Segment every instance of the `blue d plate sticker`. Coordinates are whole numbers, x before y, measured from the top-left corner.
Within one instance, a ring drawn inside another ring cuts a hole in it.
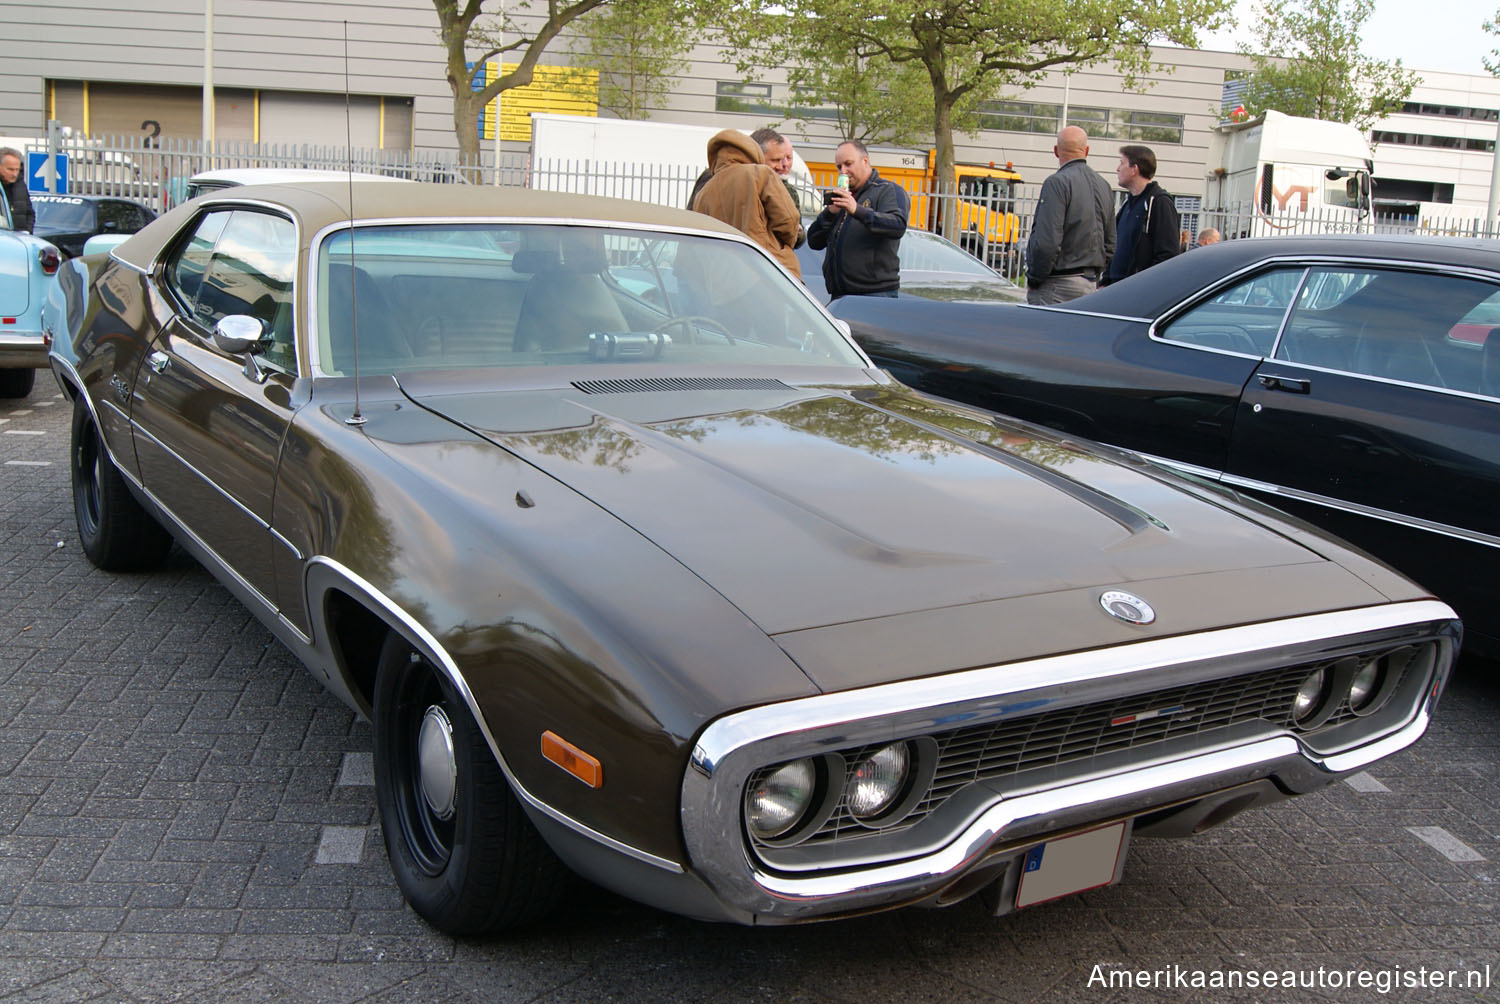
[[[1018,909],[1110,884],[1117,874],[1126,825],[1124,821],[1049,842],[1031,849],[1025,857],[1016,900]]]

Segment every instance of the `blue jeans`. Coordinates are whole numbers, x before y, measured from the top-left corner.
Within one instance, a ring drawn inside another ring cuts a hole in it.
[[[898,296],[898,290],[883,291],[864,293],[860,293],[840,294],[843,295],[851,295],[894,298]],[[840,297],[836,296],[830,299],[830,302]]]

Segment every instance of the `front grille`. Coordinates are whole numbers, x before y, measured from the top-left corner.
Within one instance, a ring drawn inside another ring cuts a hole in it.
[[[927,794],[907,817],[882,831],[887,834],[914,826],[963,788],[975,782],[1014,779],[1021,785],[1027,776],[1061,767],[1079,774],[1094,766],[1107,767],[1111,758],[1168,749],[1189,739],[1195,747],[1214,741],[1212,734],[1235,727],[1262,725],[1266,732],[1292,729],[1291,710],[1297,689],[1318,664],[1312,663],[1217,679],[932,734],[940,748],[934,778]],[[871,827],[854,820],[843,797],[825,823],[800,843],[808,846],[871,833]],[[1325,732],[1357,716],[1343,703],[1311,735]],[[885,743],[841,751],[846,763],[853,765]],[[1410,661],[1403,661],[1391,671],[1403,674]]]

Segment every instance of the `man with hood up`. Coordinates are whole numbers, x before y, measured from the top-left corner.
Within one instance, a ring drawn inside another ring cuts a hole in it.
[[[793,250],[801,229],[798,209],[778,175],[764,163],[761,148],[751,138],[738,130],[725,129],[713,136],[707,144],[707,157],[711,176],[693,203],[693,209],[736,227],[767,250],[789,271],[800,279],[800,269]]]

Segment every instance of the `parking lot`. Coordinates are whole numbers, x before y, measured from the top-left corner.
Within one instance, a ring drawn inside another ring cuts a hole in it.
[[[759,930],[691,922],[582,887],[559,919],[538,930],[475,942],[439,936],[406,908],[389,873],[375,811],[369,727],[332,698],[194,561],[178,550],[155,575],[112,575],[95,570],[77,548],[67,466],[70,407],[46,373],[28,400],[0,402],[0,1001],[449,1001],[456,1002],[675,1001],[1275,1001],[1500,1000],[1500,868],[1500,667],[1473,659],[1461,663],[1430,733],[1415,747],[1323,791],[1240,817],[1191,841],[1134,841],[1122,884],[994,919],[977,898],[945,911],[910,910],[800,928]]]

